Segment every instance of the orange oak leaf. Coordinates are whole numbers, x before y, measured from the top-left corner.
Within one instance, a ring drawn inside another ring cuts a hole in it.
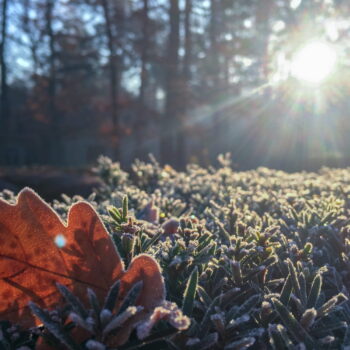
[[[119,279],[121,281],[120,298],[124,297],[133,284],[139,281],[144,283],[136,304],[143,306],[145,314],[161,303],[165,297],[164,283],[158,264],[151,256],[141,255],[135,258],[130,265],[129,269],[125,272],[123,263],[115,247],[97,213],[88,203],[80,202],[73,205],[69,211],[67,223],[62,222],[58,215],[31,189],[26,188],[19,193],[16,204],[12,205],[0,199],[0,320],[8,320],[26,327],[36,326],[40,323],[31,313],[28,306],[29,301],[33,301],[41,306],[49,309],[62,304],[62,298],[56,287],[57,282],[68,287],[79,299],[86,300],[86,291],[88,287],[94,290],[98,297],[102,302],[113,282]],[[136,319],[120,338],[120,343],[127,341]]]

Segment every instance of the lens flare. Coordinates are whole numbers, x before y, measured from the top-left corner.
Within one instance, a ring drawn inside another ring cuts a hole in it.
[[[312,42],[300,49],[295,55],[291,63],[291,74],[298,79],[313,84],[319,84],[332,74],[335,68],[337,60],[337,55],[335,50],[331,46],[321,42]]]
[[[54,241],[55,243],[58,248],[63,248],[66,244],[66,237],[62,234],[58,234],[57,236],[56,234]]]

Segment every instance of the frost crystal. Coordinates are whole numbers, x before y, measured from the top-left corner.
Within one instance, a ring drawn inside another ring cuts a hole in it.
[[[182,311],[179,309],[175,303],[164,301],[162,305],[155,308],[153,312],[149,317],[149,318],[142,322],[137,326],[137,335],[139,339],[143,339],[149,336],[151,330],[156,323],[162,319],[167,321],[175,328],[179,330],[184,330],[188,328],[190,324],[190,320],[187,316],[183,315]]]

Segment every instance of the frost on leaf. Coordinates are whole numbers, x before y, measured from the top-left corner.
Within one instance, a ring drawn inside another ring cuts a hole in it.
[[[123,263],[98,215],[88,203],[80,202],[73,205],[69,211],[67,223],[62,222],[58,215],[31,189],[24,189],[19,193],[16,204],[12,204],[0,199],[0,319],[5,319],[26,327],[32,327],[40,323],[31,313],[27,303],[31,301],[43,308],[51,309],[63,304],[62,296],[55,285],[58,283],[68,288],[78,298],[85,301],[87,288],[94,290],[101,304],[112,284],[117,280],[121,280],[120,295],[122,299],[136,282],[142,281],[142,290],[135,304],[143,307],[145,314],[164,301],[164,284],[159,266],[154,259],[146,255],[140,255],[133,260],[128,270],[124,271]],[[57,244],[57,237],[60,237],[60,242],[65,244]],[[114,308],[119,307],[118,300]]]
[[[139,324],[137,328],[137,335],[139,339],[143,339],[150,335],[150,331],[157,322],[161,320],[165,320],[169,322],[173,327],[179,330],[184,330],[188,328],[190,324],[190,320],[187,316],[183,315],[182,311],[178,308],[176,304],[168,301],[164,301],[160,306],[156,307],[151,315],[144,321]]]

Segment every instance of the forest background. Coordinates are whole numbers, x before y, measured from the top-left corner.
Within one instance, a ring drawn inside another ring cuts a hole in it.
[[[235,168],[243,169],[264,166],[287,170],[314,170],[324,165],[345,166],[350,164],[349,91],[350,3],[343,0],[66,0],[1,0],[1,34],[0,57],[1,72],[0,119],[0,165],[9,167],[47,165],[57,167],[87,167],[101,154],[109,155],[127,168],[135,158],[144,159],[151,153],[162,163],[181,169],[189,162],[212,164],[219,153],[231,152]],[[315,39],[326,41],[336,49],[338,57],[337,71],[322,85],[309,85],[291,75],[289,64],[298,48]]]

